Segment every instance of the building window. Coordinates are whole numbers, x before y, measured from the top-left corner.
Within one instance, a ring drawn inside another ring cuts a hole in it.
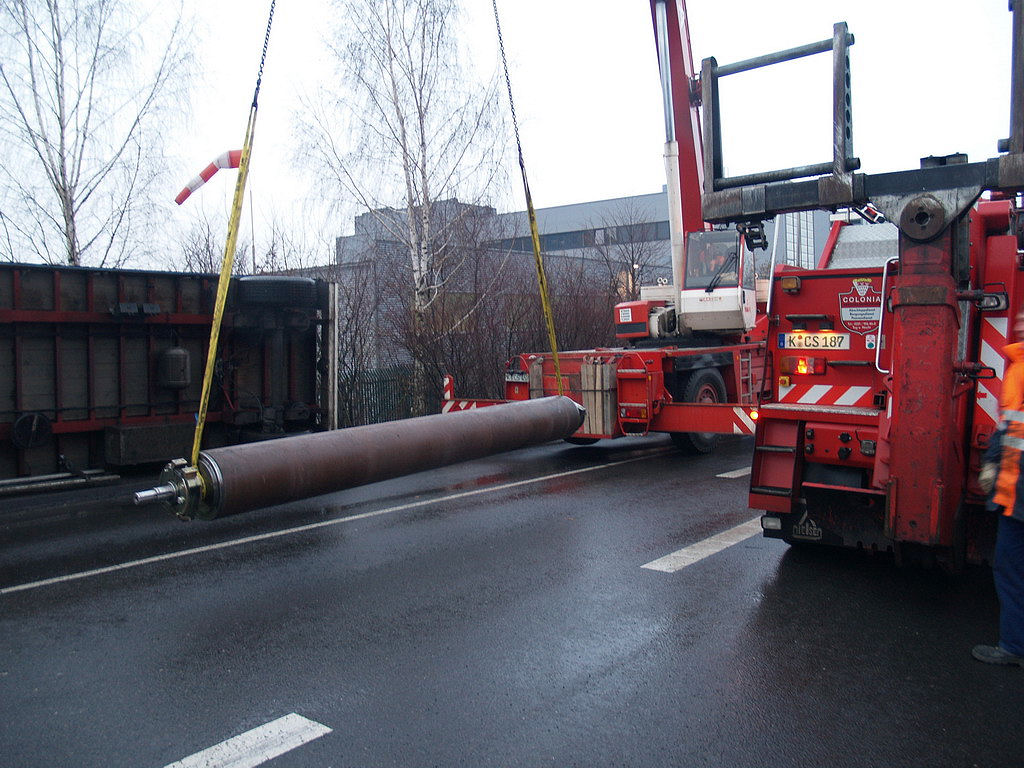
[[[812,212],[808,211],[785,214],[786,244],[786,263],[809,269],[815,268],[814,247],[814,236]]]
[[[541,236],[542,251],[560,251],[574,249],[578,249],[583,247],[583,235],[582,231],[576,231],[572,232],[568,232],[549,234]]]

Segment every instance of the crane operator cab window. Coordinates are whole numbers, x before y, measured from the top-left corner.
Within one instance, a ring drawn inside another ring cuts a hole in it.
[[[754,288],[754,260],[752,254],[745,246],[743,238],[734,230],[694,232],[688,235],[684,281],[680,304],[686,324],[691,330],[738,333],[751,329],[756,321],[756,294]]]
[[[741,237],[734,231],[722,231],[700,232],[690,233],[688,237],[686,259],[687,266],[684,285],[684,289],[697,289],[736,288],[739,284],[742,253]]]

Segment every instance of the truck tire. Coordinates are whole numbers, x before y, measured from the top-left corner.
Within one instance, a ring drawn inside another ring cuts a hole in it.
[[[237,304],[248,306],[264,306],[310,308],[317,306],[317,289],[315,281],[311,278],[292,276],[245,276],[237,279]]]
[[[693,371],[687,380],[683,392],[683,401],[691,403],[725,403],[726,392],[724,379],[718,370],[713,368],[705,368]],[[719,435],[715,433],[671,433],[671,440],[685,452],[704,454],[712,452],[719,440]]]
[[[10,434],[13,445],[20,450],[25,450],[42,446],[47,444],[52,436],[52,425],[50,420],[45,414],[37,412],[23,413],[14,421]]]

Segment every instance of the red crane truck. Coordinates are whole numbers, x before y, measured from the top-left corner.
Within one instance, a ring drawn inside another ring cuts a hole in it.
[[[818,269],[781,268],[773,274],[767,320],[770,398],[759,407],[749,497],[750,507],[761,510],[764,535],[789,542],[891,551],[899,558],[934,560],[953,566],[989,558],[996,522],[976,481],[981,457],[999,418],[998,401],[1004,364],[1000,349],[1012,338],[1012,319],[1024,300],[1024,219],[1019,194],[1024,187],[1024,3],[1014,6],[1010,138],[1000,142],[1000,157],[971,164],[964,155],[924,158],[920,169],[871,175],[856,173],[859,164],[852,152],[846,27],[837,23],[834,32],[834,151],[832,163],[731,178],[722,177],[715,102],[719,78],[738,70],[707,59],[702,64],[705,140],[704,216],[710,222],[750,223],[794,211],[872,206],[893,224],[837,226]],[[849,256],[869,240],[877,247],[874,262],[855,264]],[[795,49],[756,60],[758,66],[802,55]]]
[[[673,285],[641,287],[641,299],[615,306],[616,336],[626,347],[559,352],[561,388],[551,353],[523,353],[509,361],[506,374],[505,400],[521,400],[564,393],[586,407],[587,419],[571,441],[584,443],[631,434],[667,431],[680,445],[702,453],[712,449],[719,434],[753,434],[757,403],[766,382],[764,315],[756,307],[753,255],[747,245],[767,246],[761,224],[713,232],[702,215],[701,194],[704,173],[698,108],[700,104],[689,41],[685,4],[682,0],[650,0],[665,106],[666,132],[665,153],[672,253]],[[504,401],[454,398],[450,381],[446,382],[444,411],[472,408]]]

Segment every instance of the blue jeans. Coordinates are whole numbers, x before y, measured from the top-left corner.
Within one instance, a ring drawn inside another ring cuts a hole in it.
[[[1000,646],[1005,650],[1016,655],[1024,656],[1024,522],[1005,516],[1000,516],[995,551],[995,563],[993,572],[997,594],[1000,602]]]

